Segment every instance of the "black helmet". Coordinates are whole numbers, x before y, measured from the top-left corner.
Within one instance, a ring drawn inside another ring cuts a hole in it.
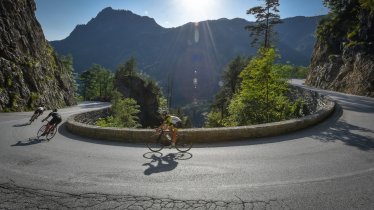
[[[53,108],[53,112],[57,112],[57,111],[56,107],[54,110]]]
[[[165,116],[169,113],[165,110],[163,112],[162,110],[162,115]]]

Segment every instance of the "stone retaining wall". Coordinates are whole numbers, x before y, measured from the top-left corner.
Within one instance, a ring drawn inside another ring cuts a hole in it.
[[[315,94],[315,98],[317,106],[314,113],[310,115],[301,118],[278,122],[255,125],[247,126],[216,128],[206,128],[180,129],[179,133],[190,139],[195,143],[206,143],[228,141],[248,139],[280,135],[286,133],[298,130],[311,126],[320,122],[329,116],[334,110],[335,102],[330,99],[329,98],[319,94]],[[149,141],[150,136],[154,134],[154,130],[150,129],[109,128],[106,128],[83,123],[85,117],[93,115],[97,116],[101,113],[105,113],[107,110],[95,110],[97,111],[88,112],[74,115],[68,118],[67,123],[67,129],[71,132],[77,135],[89,138],[101,139],[134,143],[141,143]]]

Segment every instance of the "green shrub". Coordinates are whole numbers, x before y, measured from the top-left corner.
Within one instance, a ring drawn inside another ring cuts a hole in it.
[[[122,99],[119,93],[117,91],[117,94],[113,97],[115,97],[112,101],[111,114],[112,115],[106,118],[101,118],[95,123],[99,126],[106,127],[121,127],[136,128],[141,126],[139,123],[139,119],[137,115],[140,112],[139,107],[134,99],[130,98],[126,98]]]
[[[251,60],[245,69],[239,74],[243,81],[242,81],[240,90],[231,101],[229,107],[229,118],[224,122],[226,126],[236,126],[257,124],[269,122],[274,122],[289,119],[294,117],[299,104],[290,102],[286,94],[288,90],[288,84],[284,74],[280,73],[277,67],[278,66],[273,64],[278,56],[273,48],[268,49],[260,49],[257,56]]]

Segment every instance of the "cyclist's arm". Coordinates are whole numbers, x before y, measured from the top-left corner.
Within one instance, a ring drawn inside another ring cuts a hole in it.
[[[53,113],[50,113],[47,117],[42,120],[42,122],[43,122],[48,119],[51,115]]]

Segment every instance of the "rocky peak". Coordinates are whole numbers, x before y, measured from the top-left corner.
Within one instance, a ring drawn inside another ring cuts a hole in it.
[[[100,11],[96,17],[91,19],[87,24],[79,25],[73,30],[68,39],[76,39],[83,38],[80,36],[84,36],[88,33],[92,33],[102,35],[104,36],[109,33],[116,34],[120,37],[121,36],[125,36],[129,34],[130,31],[133,34],[144,32],[149,32],[149,30],[160,30],[164,28],[157,24],[155,20],[146,16],[140,16],[135,14],[128,10],[115,10],[110,7],[107,7]]]
[[[1,0],[0,3],[0,103],[0,111],[21,111],[31,109],[42,103],[48,107],[60,107],[74,104],[75,100],[73,96],[72,83],[71,76],[64,69],[62,64],[45,38],[40,25],[36,19],[35,14],[36,6],[34,0]]]

